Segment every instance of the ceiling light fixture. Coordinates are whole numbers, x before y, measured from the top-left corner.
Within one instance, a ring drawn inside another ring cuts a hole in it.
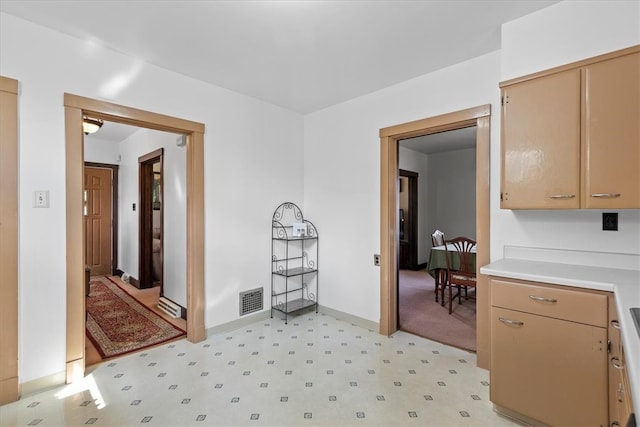
[[[104,122],[100,119],[91,118],[84,115],[83,120],[83,131],[85,135],[92,134],[98,131],[102,126]]]

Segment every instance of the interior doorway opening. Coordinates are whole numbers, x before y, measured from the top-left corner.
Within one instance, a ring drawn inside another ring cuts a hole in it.
[[[85,370],[85,267],[84,260],[85,244],[83,220],[83,166],[84,162],[82,120],[85,115],[104,120],[185,135],[187,171],[186,218],[186,235],[187,339],[192,342],[202,341],[206,335],[204,325],[204,130],[204,124],[65,93],[66,175],[66,255],[67,289],[66,296],[67,318],[67,330],[66,383],[83,379]]]
[[[143,289],[158,285],[162,287],[163,279],[163,206],[163,167],[164,149],[160,148],[138,158],[139,168],[139,196],[140,200],[139,213],[139,284],[138,288]]]
[[[451,315],[448,309],[448,294],[442,292],[441,280],[434,280],[445,276],[439,274],[446,266],[441,248],[433,249],[431,234],[436,230],[443,231],[447,239],[463,236],[476,240],[476,152],[477,126],[417,136],[399,140],[399,190],[398,199],[400,207],[399,254],[397,289],[398,301],[398,328],[406,332],[472,352],[476,352],[476,306],[475,289],[465,290],[462,298],[456,300]],[[412,231],[408,236],[403,231],[403,214],[407,217],[404,221]]]
[[[473,126],[477,126],[476,142],[477,146],[476,166],[476,194],[477,266],[486,265],[489,260],[489,170],[490,148],[490,122],[491,108],[490,104],[401,124],[380,130],[380,150],[381,203],[380,224],[381,228],[380,245],[381,254],[380,275],[380,334],[389,335],[398,330],[397,306],[398,300],[397,290],[398,274],[398,178],[399,174],[398,157],[398,142],[403,139]],[[488,321],[489,297],[488,278],[478,273],[477,288],[477,366],[489,369],[489,346],[490,342]]]

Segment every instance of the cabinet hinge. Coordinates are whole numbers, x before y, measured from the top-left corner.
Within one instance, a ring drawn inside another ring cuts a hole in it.
[[[506,96],[502,95],[504,96],[501,96],[501,105],[503,106],[508,103],[509,103],[509,99],[508,95]]]

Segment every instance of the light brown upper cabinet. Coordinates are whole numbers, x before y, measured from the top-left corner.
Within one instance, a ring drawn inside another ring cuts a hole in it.
[[[502,162],[501,207],[508,209],[617,209],[640,208],[640,45],[630,48],[501,83],[502,95]]]

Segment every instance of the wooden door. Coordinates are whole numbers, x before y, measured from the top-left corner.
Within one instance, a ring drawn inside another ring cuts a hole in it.
[[[583,208],[640,208],[640,53],[633,54],[587,66],[584,71],[585,98],[584,103],[585,124],[583,157],[584,161],[584,175]]]
[[[91,167],[85,167],[85,198],[84,202],[85,216],[85,262],[91,269],[92,276],[113,274],[112,243],[112,171],[108,169]]]
[[[514,84],[503,88],[502,125],[502,180],[501,207],[507,209],[557,209],[578,208],[580,200],[580,69],[574,69]]]

